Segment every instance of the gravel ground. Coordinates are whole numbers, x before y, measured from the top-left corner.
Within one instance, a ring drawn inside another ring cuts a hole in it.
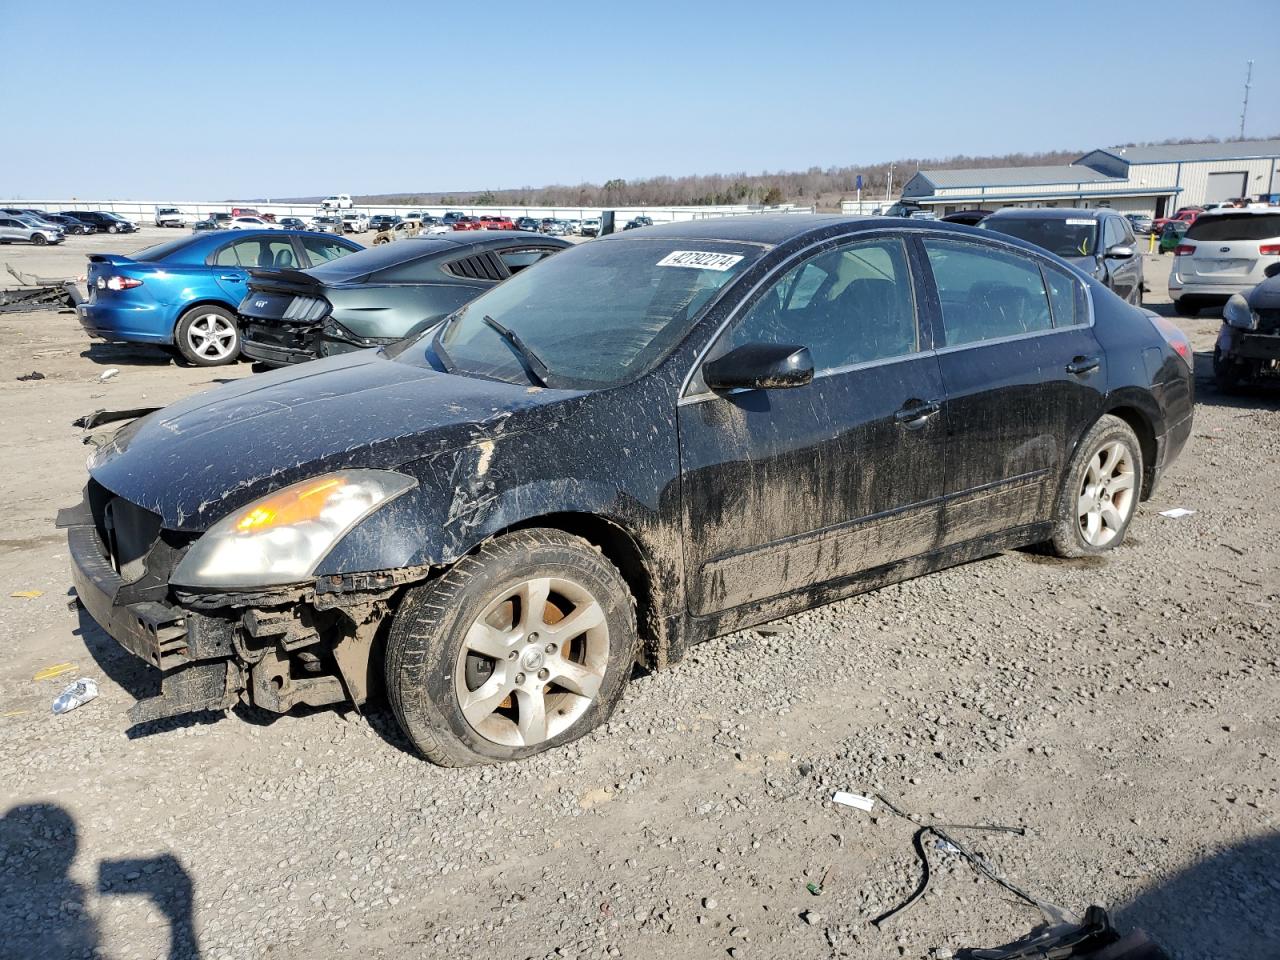
[[[612,722],[571,747],[516,765],[444,771],[415,759],[387,711],[309,710],[278,718],[249,710],[128,729],[123,711],[156,680],[83,615],[70,611],[66,548],[51,523],[56,508],[77,502],[86,451],[69,420],[92,409],[168,402],[249,370],[179,368],[161,351],[86,344],[72,315],[47,313],[0,319],[0,449],[9,468],[0,475],[0,737],[0,957],[230,958],[393,957],[944,957],[965,946],[994,946],[1026,934],[1040,916],[950,853],[931,849],[935,878],[922,900],[878,929],[869,921],[907,896],[919,880],[910,824],[878,804],[870,814],[830,802],[835,789],[879,793],[928,822],[1025,826],[1025,834],[958,833],[1015,884],[1078,913],[1093,902],[1109,907],[1120,929],[1143,926],[1180,958],[1280,957],[1280,888],[1277,779],[1280,431],[1277,395],[1219,396],[1206,375],[1217,319],[1181,321],[1198,349],[1199,401],[1194,439],[1153,500],[1140,509],[1127,544],[1103,561],[1065,562],[1013,551],[714,641],[665,674],[636,676]],[[1,259],[43,273],[80,273],[85,249],[130,251],[156,239],[152,229],[139,238],[77,238],[58,250],[7,247]],[[100,699],[60,718],[48,710],[59,688],[78,675],[98,680]],[[1152,305],[1167,314],[1167,258],[1148,261]],[[74,669],[51,679],[33,679],[41,669],[68,662]],[[1157,516],[1174,505],[1198,511],[1181,521]]]

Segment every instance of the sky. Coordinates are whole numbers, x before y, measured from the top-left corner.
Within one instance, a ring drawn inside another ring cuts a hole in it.
[[[595,0],[449,2],[221,0],[217,4],[0,0],[3,90],[0,114],[0,196],[33,200],[54,198],[210,200],[425,191],[472,191],[660,175],[798,170],[895,159],[1095,147],[1173,137],[1237,135],[1247,59],[1255,59],[1246,137],[1280,133],[1280,57],[1273,33],[1277,0],[1194,2],[910,2],[691,2]],[[1202,47],[1192,39],[1211,22]]]

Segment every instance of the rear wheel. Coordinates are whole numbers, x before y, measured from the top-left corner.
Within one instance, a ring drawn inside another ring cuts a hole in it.
[[[1187,297],[1172,301],[1177,315],[1184,317],[1195,317],[1199,315],[1201,308],[1199,304]]]
[[[632,598],[618,570],[589,543],[556,529],[519,531],[490,541],[440,578],[409,590],[395,615],[387,645],[386,680],[389,699],[401,727],[425,758],[448,767],[521,759],[577,739],[608,718],[620,698],[635,659],[638,640]]]
[[[222,308],[209,305],[201,305],[191,309],[180,319],[175,332],[175,343],[184,358],[198,366],[219,366],[235,362],[240,352],[240,338],[234,315]]]
[[[1122,542],[1137,505],[1141,490],[1143,467],[1141,447],[1131,427],[1119,418],[1106,414],[1085,435],[1069,467],[1060,492],[1054,518],[1055,528],[1050,544],[1057,556],[1076,557],[1099,554],[1115,548]]]

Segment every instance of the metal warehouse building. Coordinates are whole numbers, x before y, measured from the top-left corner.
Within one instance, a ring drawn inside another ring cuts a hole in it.
[[[1161,217],[1181,206],[1198,205],[1241,197],[1275,199],[1280,190],[1280,140],[1270,140],[1106,148],[1093,150],[1067,165],[974,169],[920,170],[904,185],[902,197],[934,210],[940,217],[962,209],[1007,206],[1051,206],[1110,207],[1123,212],[1141,212]]]

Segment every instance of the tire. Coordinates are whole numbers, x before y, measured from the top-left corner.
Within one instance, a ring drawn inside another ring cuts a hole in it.
[[[632,595],[617,569],[585,540],[550,528],[511,533],[488,542],[438,579],[409,589],[396,614],[388,637],[385,668],[388,697],[400,726],[426,760],[452,767],[522,759],[575,740],[608,719],[621,696],[636,658],[638,639]],[[591,626],[562,638],[556,631],[556,621],[582,615]],[[523,609],[533,596],[532,609],[544,597],[541,617]],[[464,710],[462,699],[489,687],[490,694],[476,697]],[[478,653],[472,644],[494,650],[492,657]]]
[[[107,229],[107,233],[114,234],[118,232],[118,227],[114,225],[109,225]]]
[[[31,236],[31,244],[38,246],[43,246],[48,243],[48,239],[42,234],[35,234]]]
[[[1215,385],[1221,392],[1230,393],[1238,389],[1243,378],[1240,364],[1236,362],[1223,357],[1220,347],[1215,345],[1212,363]]]
[[[1140,443],[1131,427],[1118,417],[1104,415],[1085,434],[1066,472],[1054,511],[1054,532],[1048,544],[1053,554],[1066,558],[1098,555],[1112,550],[1122,542],[1136,510],[1141,494],[1144,467]],[[1098,479],[1100,475],[1108,481],[1103,489],[1099,489]],[[1085,514],[1086,498],[1095,506]],[[1117,461],[1111,457],[1118,451],[1123,451],[1123,457]]]
[[[1183,298],[1173,301],[1173,305],[1176,313],[1179,316],[1191,318],[1199,315],[1201,309],[1199,305],[1188,298]]]
[[[185,359],[196,366],[209,367],[227,365],[237,361],[240,350],[240,337],[234,314],[223,308],[210,305],[200,305],[190,309],[182,315],[175,329],[175,345]]]

